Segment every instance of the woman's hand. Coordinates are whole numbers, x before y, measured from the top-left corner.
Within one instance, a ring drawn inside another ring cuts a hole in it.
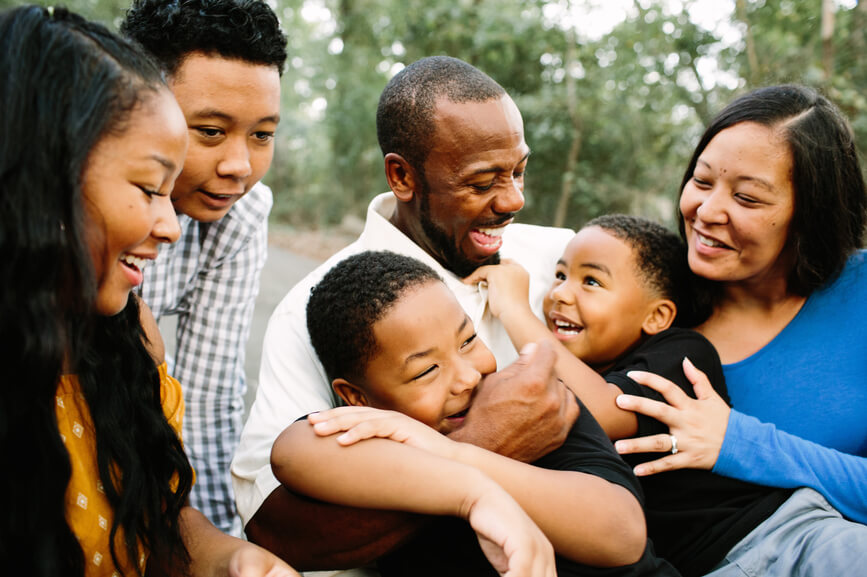
[[[672,382],[657,375],[640,371],[632,371],[627,375],[632,379],[661,393],[668,404],[632,395],[619,395],[616,400],[618,407],[654,418],[669,426],[670,434],[662,434],[639,438],[619,440],[614,445],[620,454],[655,452],[672,452],[672,436],[676,438],[677,453],[638,465],[635,469],[636,476],[644,476],[682,468],[713,469],[723,443],[731,409],[712,387],[705,374],[696,368],[688,359],[684,359],[683,366],[685,375],[693,385],[697,399],[691,398]]]
[[[311,414],[307,417],[316,434],[323,437],[342,432],[336,439],[339,445],[347,446],[371,438],[386,438],[418,448],[440,456],[451,458],[454,442],[430,427],[408,416],[398,412],[359,406],[345,406]]]
[[[494,488],[484,491],[479,499],[471,505],[469,513],[465,516],[476,533],[483,552],[489,561],[501,576],[512,577],[524,576],[541,577],[556,577],[553,547],[543,533],[517,503],[503,490],[496,484]]]
[[[462,281],[470,286],[485,281],[488,286],[488,303],[492,315],[499,318],[504,311],[508,311],[519,305],[529,309],[529,275],[520,265],[513,261],[505,259],[498,265],[488,265],[480,267]]]

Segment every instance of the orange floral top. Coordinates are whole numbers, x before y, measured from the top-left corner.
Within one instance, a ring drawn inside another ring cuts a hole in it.
[[[56,415],[60,433],[70,457],[72,473],[66,492],[66,517],[71,529],[78,539],[85,556],[85,577],[111,577],[119,575],[112,560],[109,544],[109,537],[113,519],[113,513],[104,492],[97,465],[96,444],[91,417],[77,378],[72,375],[63,375],[59,383],[56,396]],[[161,403],[168,422],[180,435],[184,406],[180,383],[168,374],[166,364],[159,365],[161,385]],[[123,532],[119,529],[116,535],[115,550],[126,575],[136,574],[133,565],[126,555]],[[147,556],[143,547],[139,544],[139,558],[137,562],[144,572]]]

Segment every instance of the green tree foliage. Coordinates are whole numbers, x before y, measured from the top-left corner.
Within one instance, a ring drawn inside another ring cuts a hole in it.
[[[388,79],[403,66],[425,55],[448,54],[468,61],[494,77],[513,97],[524,115],[526,138],[533,152],[526,179],[524,221],[577,227],[598,214],[615,211],[643,214],[672,223],[682,171],[704,124],[733,96],[760,85],[796,81],[821,88],[850,116],[862,151],[867,144],[867,2],[806,0],[730,0],[730,15],[712,27],[696,18],[698,8],[708,0],[633,0],[621,22],[602,35],[580,25],[596,0],[270,0],[289,36],[289,60],[283,81],[282,115],[274,164],[266,179],[277,194],[273,218],[299,226],[336,224],[347,214],[362,216],[370,197],[387,189],[375,132],[375,110],[379,94]],[[68,0],[69,8],[116,27],[129,0]],[[834,23],[823,42],[822,23]],[[18,4],[17,0],[0,0],[0,7]]]

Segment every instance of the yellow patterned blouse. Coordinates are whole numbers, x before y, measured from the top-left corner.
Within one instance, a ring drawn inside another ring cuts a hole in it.
[[[56,415],[62,439],[70,456],[72,475],[66,491],[66,517],[85,554],[85,577],[98,577],[119,575],[114,566],[109,547],[109,536],[113,519],[113,514],[105,495],[99,475],[96,454],[96,446],[91,418],[77,378],[70,375],[63,375],[59,384],[56,397]],[[168,374],[166,364],[159,365],[162,406],[168,422],[180,435],[184,406],[180,383]],[[136,574],[125,552],[123,531],[117,530],[115,549],[126,575]],[[144,571],[146,552],[139,546],[140,555],[137,561]]]

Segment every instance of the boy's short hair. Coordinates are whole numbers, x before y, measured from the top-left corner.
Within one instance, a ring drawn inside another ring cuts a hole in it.
[[[286,38],[272,9],[262,0],[134,0],[120,28],[122,34],[136,41],[158,60],[169,75],[174,75],[187,56],[195,52],[276,67],[281,76],[287,56]]]
[[[585,227],[596,226],[630,245],[634,252],[638,275],[648,289],[652,290],[659,296],[673,301],[677,309],[676,324],[683,326],[680,321],[681,317],[688,322],[686,311],[689,303],[689,284],[690,270],[688,264],[686,246],[676,233],[653,221],[646,218],[622,214],[610,214],[595,218],[588,222]]]
[[[349,257],[328,271],[316,286],[311,289],[306,311],[308,332],[313,346],[330,381],[339,378],[361,380],[367,365],[379,349],[372,329],[407,291],[430,282],[442,280],[432,268],[415,259],[387,251],[367,251]]]

